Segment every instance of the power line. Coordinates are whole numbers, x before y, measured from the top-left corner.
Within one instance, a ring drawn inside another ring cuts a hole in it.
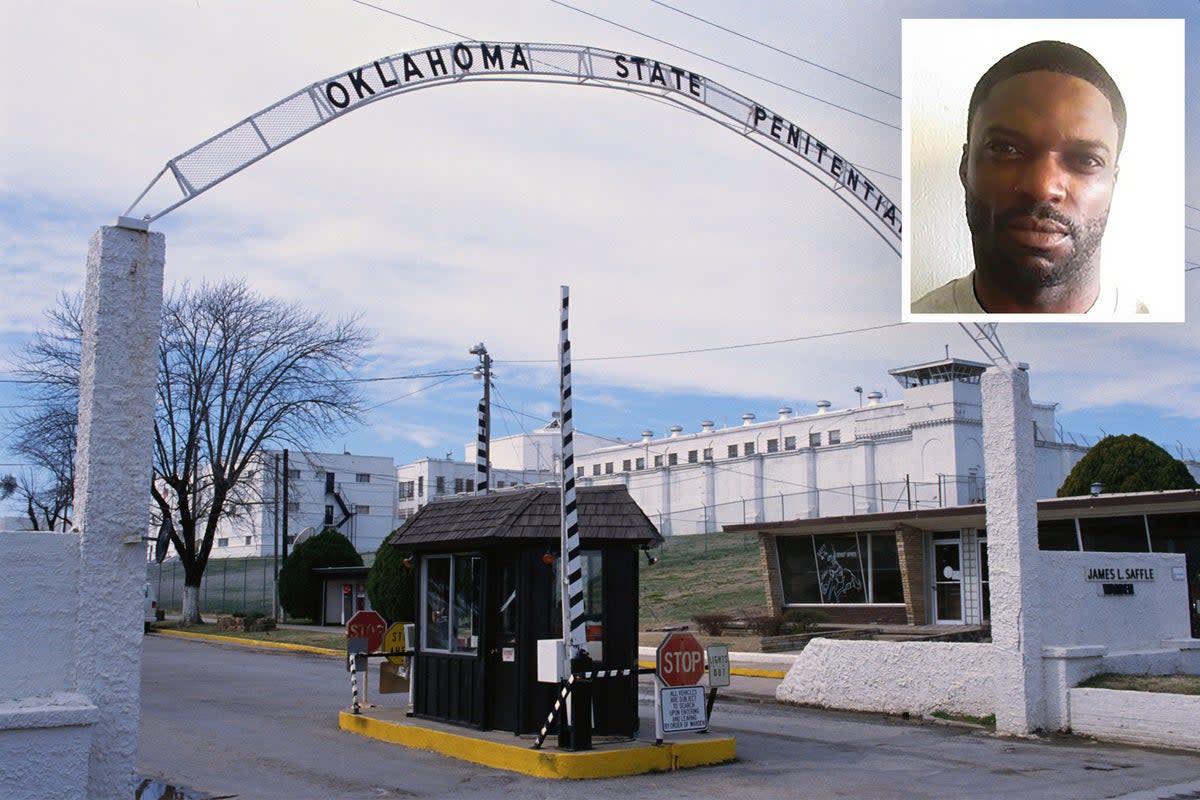
[[[649,1],[675,12],[703,23],[801,62],[899,100],[900,95],[858,79],[808,59],[732,29],[659,0]]]
[[[772,84],[784,89],[835,107],[898,130],[899,127],[801,91],[756,74],[708,57],[661,39],[657,38],[588,12],[563,3],[557,3],[571,10],[594,17],[608,23],[694,55]],[[470,35],[455,31],[361,0],[351,0],[351,2],[394,16],[419,25],[463,39],[475,39]],[[899,176],[877,168],[870,167],[856,162],[855,166],[859,169],[896,180],[900,180]],[[670,104],[674,109],[678,105]]]
[[[389,404],[410,397],[428,390],[449,381],[454,377],[459,377],[456,375],[452,375],[427,385],[405,394],[382,402],[364,409],[364,413],[372,411]]]
[[[670,351],[648,353],[583,357],[573,357],[572,361],[597,361],[626,360],[717,352],[813,340],[857,333],[867,332],[905,326],[910,323],[898,322],[874,326],[772,340]],[[527,360],[510,360],[498,361],[495,363],[520,364],[553,363],[552,359],[529,359]]]
[[[473,37],[444,28],[438,26],[400,13],[395,11],[360,0],[350,0],[354,3],[380,11],[429,28],[441,32],[446,33],[461,39],[473,39]]]
[[[897,131],[901,130],[900,126],[882,120],[773,80],[764,76],[711,57],[661,38],[654,36],[569,4],[560,0],[549,0],[549,2],[609,24],[631,33],[638,35],[732,70],[810,99],[893,129]]]
[[[358,383],[387,382],[387,381],[410,380],[440,377],[456,377],[471,374],[473,370],[472,368],[464,368],[456,370],[448,370],[405,375],[363,378],[345,378],[339,382]]]

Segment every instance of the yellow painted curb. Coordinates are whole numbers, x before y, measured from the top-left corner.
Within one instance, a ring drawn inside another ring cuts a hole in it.
[[[165,630],[155,630],[153,634],[227,643],[232,643],[241,645],[308,653],[320,655],[346,657],[346,652],[332,649],[284,642],[275,642],[212,634],[163,629]]]
[[[733,737],[715,737],[697,741],[669,742],[657,746],[649,743],[576,753],[551,750],[535,750],[531,747],[506,744],[418,725],[383,720],[342,710],[339,714],[339,728],[372,738],[412,748],[426,750],[489,767],[512,771],[540,778],[583,779],[627,776],[726,763],[736,759],[736,743]]]
[[[760,669],[744,667],[732,667],[729,674],[747,677],[756,677],[782,679],[787,675],[787,670],[765,669]],[[639,667],[653,669],[656,665],[654,661],[644,660],[638,660]]]

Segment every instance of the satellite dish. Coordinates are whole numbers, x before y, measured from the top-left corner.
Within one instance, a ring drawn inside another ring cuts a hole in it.
[[[312,526],[308,526],[301,531],[295,538],[293,541],[293,547],[298,545],[315,534],[315,528]]]
[[[170,517],[165,517],[161,525],[155,541],[155,559],[157,563],[161,564],[165,559],[169,550],[170,536],[173,531],[173,524]]]

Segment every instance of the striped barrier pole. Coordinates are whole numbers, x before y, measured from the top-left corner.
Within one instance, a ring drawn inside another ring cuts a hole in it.
[[[360,714],[360,706],[358,693],[357,676],[357,661],[355,652],[348,654],[350,676],[352,692],[352,714]]]
[[[478,405],[476,476],[476,494],[487,494],[489,487],[489,463],[488,402],[482,398]]]
[[[572,405],[571,345],[569,335],[569,286],[561,286],[560,349],[560,417],[562,477],[560,562],[562,571],[562,626],[564,642],[564,659],[569,661],[584,643],[582,564],[580,556],[580,542],[577,513],[573,440],[574,431]],[[570,672],[569,666],[565,665],[564,672]]]

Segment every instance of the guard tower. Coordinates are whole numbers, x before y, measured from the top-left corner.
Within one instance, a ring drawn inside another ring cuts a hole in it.
[[[562,503],[557,485],[451,498],[428,504],[404,524],[393,545],[414,555],[416,597],[416,677],[412,699],[414,715],[476,728],[536,734],[556,698],[559,686],[537,681],[537,640],[562,638],[559,554]],[[623,486],[581,487],[576,494],[582,550],[587,647],[597,669],[636,668],[637,656],[639,551],[660,545],[662,537]],[[598,681],[593,689],[595,734],[632,736],[638,727],[636,675]]]

